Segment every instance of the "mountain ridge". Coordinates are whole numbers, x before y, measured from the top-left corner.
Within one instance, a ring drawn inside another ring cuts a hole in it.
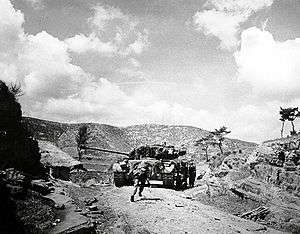
[[[158,144],[165,142],[168,144],[178,146],[185,145],[191,155],[203,156],[204,152],[199,147],[195,146],[195,141],[208,134],[210,132],[194,126],[173,125],[149,124],[134,125],[126,127],[116,127],[111,125],[96,123],[62,123],[35,118],[27,117],[23,117],[23,123],[25,123],[33,134],[36,139],[49,141],[54,143],[63,150],[71,155],[71,156],[76,157],[77,153],[75,137],[79,127],[84,124],[87,125],[90,133],[90,138],[88,144],[92,146],[125,152],[130,152],[132,149],[145,144]],[[256,143],[244,141],[237,139],[226,138],[224,142],[224,149],[230,151],[237,150],[251,150],[257,146]],[[210,152],[213,153],[217,153],[218,149],[211,147]],[[103,153],[98,152],[94,152],[95,155],[103,155]]]

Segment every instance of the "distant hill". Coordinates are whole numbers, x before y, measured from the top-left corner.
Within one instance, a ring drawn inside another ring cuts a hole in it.
[[[126,127],[116,127],[104,124],[86,123],[90,133],[89,145],[97,147],[126,152],[130,152],[135,147],[145,144],[155,144],[165,142],[168,144],[178,146],[185,145],[188,149],[189,153],[196,156],[203,154],[203,151],[194,145],[196,140],[208,134],[209,132],[200,128],[189,126],[159,125],[153,124],[137,125]],[[79,127],[82,124],[71,124],[54,122],[28,117],[24,117],[23,120],[36,138],[40,140],[50,141],[58,145],[63,150],[75,157],[77,157],[75,137]],[[227,138],[224,143],[225,150],[253,150],[258,144],[239,140]],[[99,156],[108,155],[106,154],[93,152],[92,155]],[[217,152],[217,148],[213,148],[209,151],[212,153]]]
[[[274,143],[276,144],[279,143],[288,143],[292,141],[299,141],[300,139],[300,133],[297,134],[297,135],[286,137],[280,138],[269,140],[263,142],[264,145],[270,145]]]

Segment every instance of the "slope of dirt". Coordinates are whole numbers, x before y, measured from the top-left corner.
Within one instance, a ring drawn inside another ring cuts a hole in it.
[[[160,188],[146,188],[141,198],[136,197],[136,201],[133,203],[128,200],[132,192],[133,187],[127,187],[117,188],[112,186],[104,188],[99,187],[94,189],[93,195],[96,195],[99,201],[96,203],[101,211],[105,205],[109,206],[112,213],[111,220],[107,220],[99,224],[97,228],[100,233],[258,233],[262,231],[265,233],[282,233],[266,227],[260,224],[231,215],[220,211],[210,206],[198,202],[193,198],[193,194],[200,192],[201,188],[196,188],[181,192]],[[85,196],[89,197],[91,193],[91,187],[86,194],[81,189],[81,200]],[[105,210],[101,215],[106,215]],[[110,221],[110,225],[106,224]]]

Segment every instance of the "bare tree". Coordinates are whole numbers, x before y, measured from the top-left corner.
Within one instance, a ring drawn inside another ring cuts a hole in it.
[[[210,145],[215,145],[216,143],[212,134],[210,134],[208,135],[204,137],[203,137],[196,141],[195,146],[200,146],[201,148],[205,153],[206,158],[206,162],[210,161],[209,160],[208,155],[208,149]]]
[[[9,91],[14,97],[16,100],[19,97],[24,95],[24,92],[23,91],[20,83],[14,82],[16,83],[10,83],[8,87]]]
[[[211,133],[214,137],[220,150],[221,154],[223,154],[223,148],[222,150],[223,142],[225,139],[225,135],[229,134],[232,131],[227,130],[227,127],[223,126],[218,129],[216,129],[212,132]]]
[[[299,112],[298,107],[282,108],[281,106],[280,109],[279,113],[281,117],[280,116],[280,121],[282,121],[281,136],[282,137],[283,137],[283,133],[284,123],[286,121],[290,121],[292,128],[291,135],[295,135],[296,133],[294,124],[294,120],[298,117],[300,116]]]
[[[299,110],[298,112],[298,107],[294,108],[290,108],[293,110],[290,111],[290,115],[288,119],[289,122],[290,120],[292,127],[291,135],[296,135],[295,127],[294,125],[294,121],[297,117]]]
[[[285,122],[288,118],[288,115],[289,117],[287,110],[281,107],[280,108],[280,112],[279,110],[280,118],[279,120],[282,121],[281,134],[281,138],[283,138],[284,126]]]
[[[78,132],[76,136],[77,148],[79,161],[80,160],[82,159],[83,150],[86,145],[87,147],[87,143],[89,138],[88,128],[87,125],[82,125],[78,130]]]

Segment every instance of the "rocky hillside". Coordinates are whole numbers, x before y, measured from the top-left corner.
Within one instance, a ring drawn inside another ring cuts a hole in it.
[[[199,128],[188,126],[178,126],[156,125],[138,125],[120,128],[108,125],[91,123],[87,123],[90,135],[89,145],[96,147],[128,152],[134,148],[143,144],[155,144],[165,142],[168,144],[178,146],[184,145],[188,148],[188,152],[193,155],[205,154],[199,148],[194,146],[196,140],[208,134],[210,132]],[[80,124],[72,124],[60,123],[25,117],[23,121],[32,132],[36,139],[50,141],[56,143],[60,148],[69,153],[74,157],[76,157],[76,147],[75,136],[79,128]],[[257,144],[229,138],[225,140],[224,145],[225,150],[251,150],[256,147]],[[212,149],[211,152],[217,152],[218,148]]]
[[[280,138],[269,140],[263,142],[263,145],[265,145],[269,146],[273,144],[281,144],[288,143],[294,141],[295,141],[295,142],[300,140],[300,133],[296,134],[298,135],[286,137],[282,138]]]

